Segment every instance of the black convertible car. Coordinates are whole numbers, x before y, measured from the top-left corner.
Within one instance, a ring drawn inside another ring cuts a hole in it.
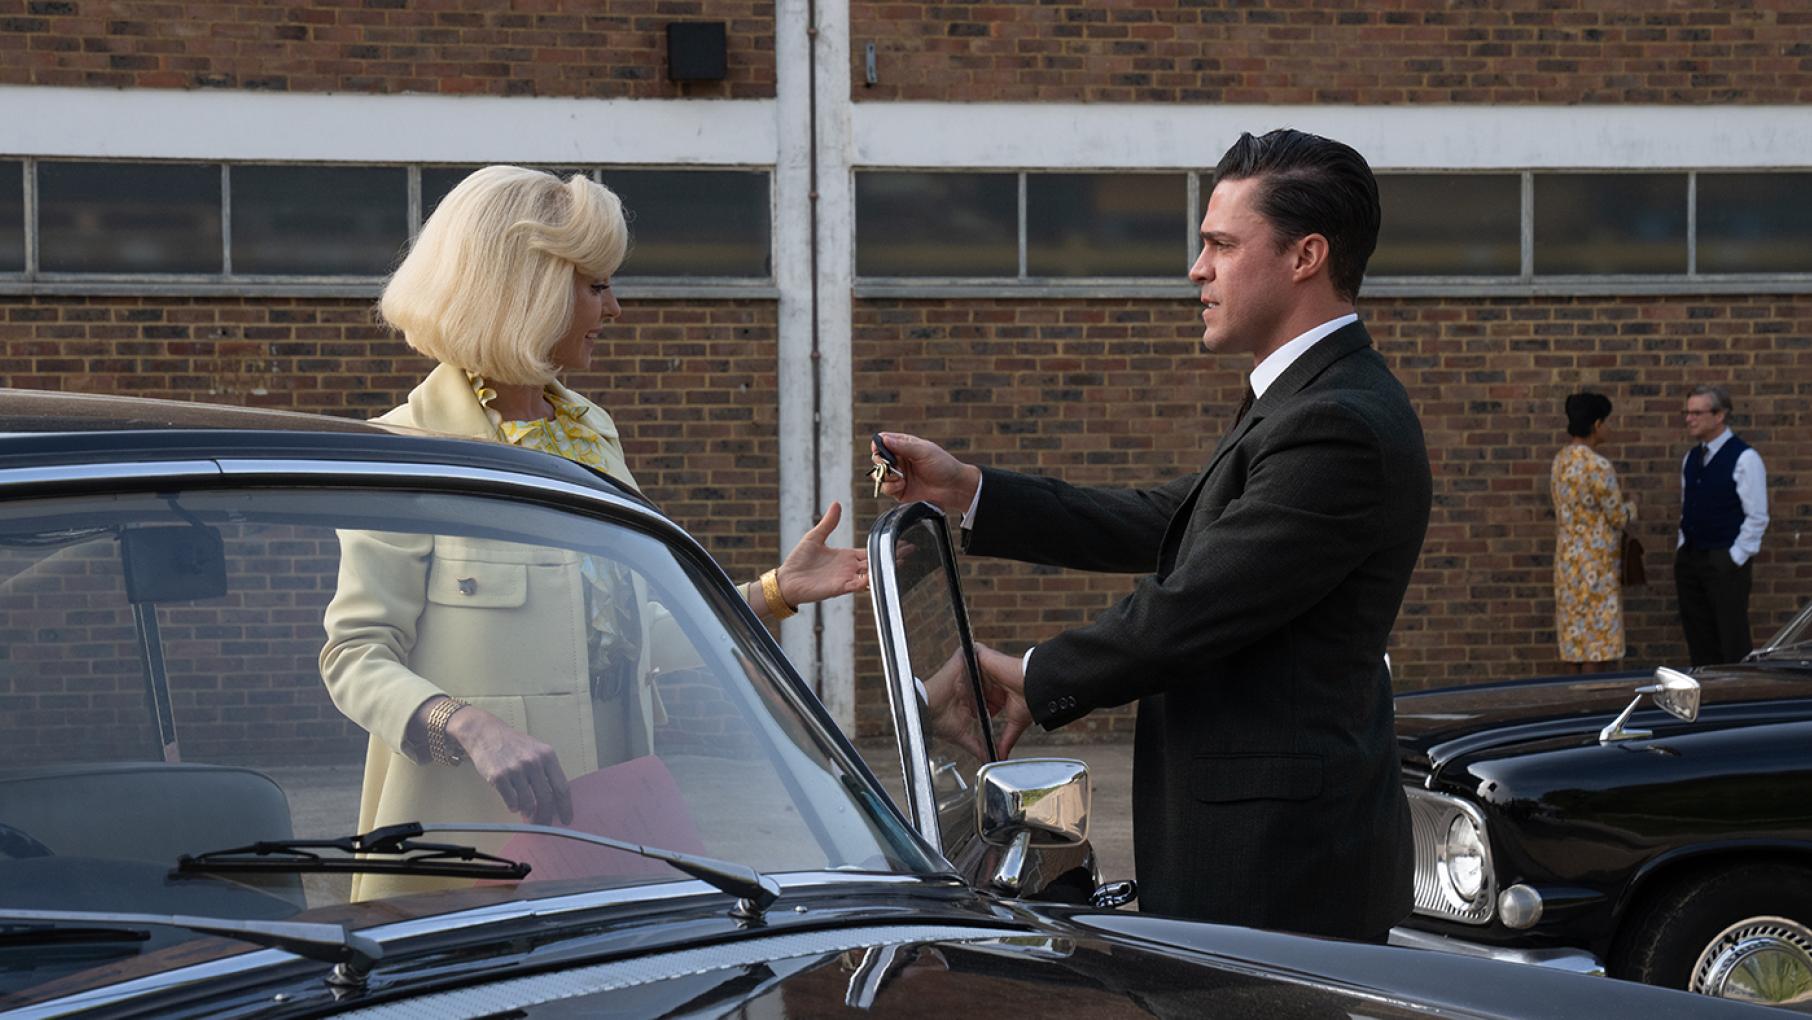
[[[1739,663],[1695,670],[1547,678],[1399,695],[1396,705],[1401,760],[1414,817],[1417,852],[1415,917],[1392,941],[1621,977],[1720,997],[1812,1010],[1812,608],[1810,604],[1785,628]]]
[[[888,515],[870,541],[906,788],[893,800],[701,547],[636,493],[567,461],[502,446],[410,435],[329,419],[143,401],[0,392],[0,1013],[8,1017],[430,1017],[947,1015],[1325,1017],[1694,1016],[1751,1011],[1667,990],[1408,950],[1210,926],[1115,909],[1135,895],[1129,883],[1099,882],[1086,844],[1089,781],[1080,764],[1059,759],[997,761],[941,519],[919,506]],[[572,820],[534,825],[509,811],[462,756],[422,752],[400,723],[426,690],[465,698],[557,750],[570,788]],[[607,617],[632,669],[546,665],[565,648],[588,646],[600,618],[579,606],[633,609]]]

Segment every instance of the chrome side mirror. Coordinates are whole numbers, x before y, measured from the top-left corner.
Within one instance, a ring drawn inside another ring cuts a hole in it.
[[[1665,711],[1682,721],[1691,722],[1696,720],[1700,705],[1701,687],[1695,679],[1681,672],[1665,667],[1659,667],[1655,672],[1656,685],[1640,688],[1639,693],[1651,693],[1656,704]]]
[[[1656,705],[1674,717],[1687,722],[1696,720],[1700,704],[1701,687],[1695,679],[1679,671],[1660,666],[1655,673],[1655,684],[1636,687],[1634,699],[1613,721],[1602,729],[1599,736],[1601,744],[1634,739],[1645,739],[1652,736],[1652,732],[1647,730],[1626,729],[1625,725],[1645,694],[1652,696]]]
[[[977,825],[980,836],[987,844],[1007,847],[993,878],[993,885],[1010,894],[1017,894],[1022,885],[1029,849],[1071,846],[1086,841],[1091,790],[1086,764],[1074,759],[1036,758],[986,763],[978,770]]]

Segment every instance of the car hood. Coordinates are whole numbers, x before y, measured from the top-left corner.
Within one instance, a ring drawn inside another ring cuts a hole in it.
[[[1403,764],[1419,771],[1463,753],[1500,749],[1523,743],[1555,744],[1596,742],[1599,731],[1635,697],[1635,688],[1651,681],[1649,672],[1553,677],[1399,694],[1395,700],[1396,732]],[[1692,674],[1701,685],[1700,718],[1691,725],[1672,718],[1645,700],[1629,722],[1633,726],[1675,733],[1697,729],[1712,729],[1767,720],[1785,720],[1812,717],[1812,669],[1798,663],[1732,665],[1705,669]]]
[[[811,895],[753,925],[731,922],[719,896],[631,906],[628,914],[587,912],[561,925],[545,915],[459,928],[420,953],[402,952],[380,963],[366,992],[327,990],[321,965],[269,950],[243,958],[244,967],[222,970],[219,960],[156,990],[119,987],[62,990],[65,996],[26,1007],[24,1015],[58,1015],[87,1008],[147,1015],[257,1015],[369,1017],[504,1015],[525,1018],[587,1016],[824,1016],[858,1011],[879,1016],[1263,1016],[1274,1020],[1356,1016],[1397,1018],[1526,1016],[1531,1001],[1556,1018],[1641,1014],[1645,1020],[1713,1016],[1751,1008],[1672,991],[1479,959],[1190,922],[1146,914],[1000,900],[945,888],[892,888],[883,901],[852,887]]]
[[[507,1010],[519,1017],[686,1015],[825,1016],[858,1011],[871,1016],[1044,1016],[1048,1017],[1261,1016],[1282,1020],[1361,1015],[1375,1018],[1523,1016],[1536,1000],[1553,1016],[1596,1016],[1637,1009],[1649,1020],[1749,1010],[1687,994],[1481,960],[1431,956],[1420,950],[1352,944],[1115,912],[1063,918],[1022,916],[1019,925],[993,926],[911,922],[787,931],[535,974],[442,993],[414,1002],[440,1016]]]

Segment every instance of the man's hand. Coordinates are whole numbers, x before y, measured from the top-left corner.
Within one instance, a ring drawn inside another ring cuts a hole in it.
[[[868,586],[868,565],[866,551],[862,549],[829,547],[827,540],[838,524],[841,514],[840,502],[832,502],[819,522],[803,536],[781,565],[776,579],[783,599],[794,608],[842,595],[866,590]]]
[[[997,751],[1003,759],[1009,756],[1014,746],[1033,721],[1024,693],[1024,663],[1022,657],[1005,654],[977,642],[976,647],[978,661],[983,674],[983,687],[990,714],[1004,727],[997,742]]]
[[[973,690],[969,683],[965,659],[960,648],[951,654],[939,668],[928,677],[919,678],[927,721],[933,733],[944,740],[959,745],[978,761],[987,761],[987,756],[982,734],[982,724],[975,707]]]
[[[447,722],[447,732],[461,745],[479,775],[497,791],[507,808],[533,824],[571,824],[573,813],[568,783],[552,746],[513,728],[494,715],[469,704],[458,709]]]
[[[940,507],[948,516],[958,519],[969,510],[981,481],[980,469],[957,459],[935,444],[908,434],[888,432],[880,435],[897,458],[895,466],[901,473],[888,475],[881,485],[881,491],[899,502],[928,501]],[[871,453],[878,453],[871,442]]]

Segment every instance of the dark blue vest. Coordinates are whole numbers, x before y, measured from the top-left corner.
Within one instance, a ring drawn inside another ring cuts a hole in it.
[[[1686,455],[1683,466],[1684,483],[1681,527],[1688,549],[1728,549],[1734,544],[1744,520],[1744,512],[1734,478],[1734,468],[1740,455],[1751,447],[1733,433],[1707,464],[1700,465],[1700,448],[1696,447]]]

